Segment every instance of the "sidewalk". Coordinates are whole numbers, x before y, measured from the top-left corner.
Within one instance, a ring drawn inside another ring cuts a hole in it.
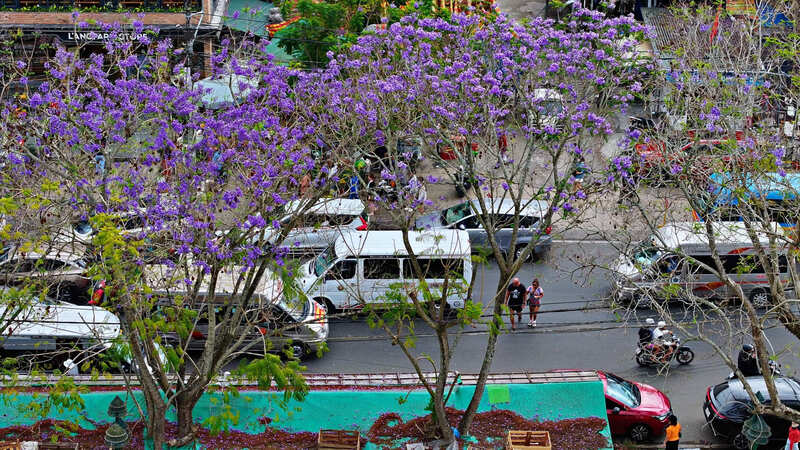
[[[668,187],[659,187],[638,191],[639,203],[644,209],[652,225],[645,223],[640,212],[632,207],[618,204],[619,194],[613,191],[590,192],[588,200],[576,202],[577,215],[565,220],[559,216],[554,216],[552,225],[554,238],[568,241],[593,240],[638,241],[650,234],[651,227],[657,227],[671,221],[691,221],[692,217],[687,203],[676,189]],[[459,198],[456,194],[455,187],[447,175],[445,169],[435,167],[430,160],[421,162],[418,172],[426,178],[431,175],[439,180],[435,183],[427,183],[426,187],[429,198],[434,204],[430,211],[444,209],[475,197],[475,192],[469,192],[465,198]],[[616,143],[624,134],[616,133],[606,140],[587,160],[587,164],[594,170],[600,171],[619,151]],[[521,143],[509,140],[509,153],[518,162],[522,155]],[[539,170],[549,174],[543,152],[536,157],[534,173]],[[492,170],[481,169],[487,174]]]

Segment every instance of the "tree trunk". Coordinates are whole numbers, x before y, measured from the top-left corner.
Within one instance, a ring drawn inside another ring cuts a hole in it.
[[[179,393],[176,397],[175,404],[177,412],[178,426],[176,442],[177,446],[182,446],[187,444],[194,439],[194,433],[193,410],[196,404],[199,399],[199,395],[193,395],[193,389]]]
[[[494,301],[494,305],[492,321],[497,328],[494,332],[491,326],[487,342],[487,346],[473,395],[467,408],[458,426],[459,433],[463,436],[468,435],[471,424],[483,395],[484,390],[495,352],[496,343],[503,325],[503,320],[501,315],[505,289],[505,285],[504,281],[508,279],[509,275],[501,272]]]
[[[435,390],[436,396],[433,400],[434,408],[436,415],[438,425],[443,438],[447,443],[453,442],[453,433],[446,414],[445,395],[447,388],[447,381],[451,356],[451,351],[449,345],[447,330],[445,325],[440,324],[436,331],[440,349],[440,364],[438,372],[438,377]]]
[[[153,450],[162,450],[165,446],[165,442],[166,406],[157,391],[154,393],[146,389],[143,384],[142,389],[145,398],[145,402],[147,410],[146,425],[146,436],[153,440]]]

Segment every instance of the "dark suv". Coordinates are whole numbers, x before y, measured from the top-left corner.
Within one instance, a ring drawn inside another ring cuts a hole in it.
[[[514,204],[511,200],[494,200],[486,198],[487,206],[492,212],[487,219],[495,231],[495,238],[498,245],[504,253],[511,251],[521,253],[530,242],[535,239],[533,255],[539,255],[545,252],[551,245],[550,226],[542,230],[540,222],[548,208],[548,204],[542,201],[529,199],[520,200],[519,223],[515,246],[511,249],[511,239],[513,231],[515,213]],[[473,250],[481,247],[490,248],[487,232],[482,226],[476,211],[481,211],[477,200],[470,200],[438,212],[421,217],[415,222],[418,229],[432,229],[439,228],[460,229],[468,232]]]
[[[708,388],[703,410],[706,420],[715,436],[727,438],[735,449],[749,449],[748,440],[742,432],[743,423],[751,416],[752,403],[740,380],[733,379]],[[775,377],[774,381],[780,399],[787,407],[800,411],[800,384],[796,379],[788,377]],[[769,426],[772,433],[770,440],[772,444],[785,442],[787,438],[790,422],[784,419],[768,415],[763,418]],[[770,399],[764,378],[760,376],[747,377],[748,383],[756,394],[760,394],[767,403]]]

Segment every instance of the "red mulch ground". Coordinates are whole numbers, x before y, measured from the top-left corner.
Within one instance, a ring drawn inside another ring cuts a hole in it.
[[[598,433],[606,426],[605,420],[597,418],[570,419],[539,422],[526,419],[509,410],[498,410],[476,414],[470,433],[486,446],[502,448],[502,439],[493,445],[488,443],[488,438],[503,438],[509,429],[550,431],[553,450],[596,449],[608,447],[607,439]],[[206,448],[221,449],[233,449],[246,447],[250,449],[281,449],[294,450],[316,448],[317,434],[309,432],[294,433],[268,428],[264,433],[256,434],[234,431],[213,436],[205,429],[198,430],[197,438]],[[31,426],[13,426],[0,429],[0,441],[48,441],[56,435],[59,442],[77,442],[81,449],[105,449],[104,436],[108,424],[97,424],[94,430],[81,429],[67,422],[50,420],[43,420]],[[430,427],[430,417],[426,416],[403,422],[396,413],[385,413],[375,421],[367,434],[367,438],[372,442],[388,449],[403,448],[402,441],[409,438],[415,441],[424,440],[424,430]],[[128,448],[142,448],[143,423],[129,423],[133,436]],[[448,408],[448,420],[455,426],[464,411]],[[175,437],[176,424],[167,423],[167,439]]]

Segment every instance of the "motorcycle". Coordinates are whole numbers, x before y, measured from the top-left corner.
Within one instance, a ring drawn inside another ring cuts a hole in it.
[[[770,372],[773,377],[782,376],[781,365],[770,359],[768,365]],[[730,372],[726,380],[731,380],[736,378],[735,372]]]
[[[658,366],[663,365],[675,360],[681,365],[686,365],[692,362],[694,358],[694,352],[687,346],[681,346],[679,338],[676,337],[669,341],[674,349],[668,360],[664,360],[662,355],[655,355],[656,345],[652,342],[642,343],[638,343],[635,353],[636,362],[641,366]],[[666,353],[665,348],[661,353]],[[665,343],[662,347],[666,345]]]

